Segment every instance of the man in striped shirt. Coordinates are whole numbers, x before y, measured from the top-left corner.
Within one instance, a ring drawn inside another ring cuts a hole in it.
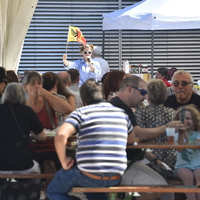
[[[116,107],[109,103],[104,101],[101,86],[92,79],[88,79],[80,88],[80,93],[84,107],[78,109],[71,113],[59,130],[55,138],[55,147],[63,168],[58,172],[56,174],[53,180],[49,185],[47,193],[50,200],[70,200],[73,198],[67,194],[74,186],[85,187],[107,187],[119,185],[121,181],[121,176],[127,168],[126,148],[127,142],[131,145],[134,141],[134,133],[132,124],[124,110]],[[77,132],[79,142],[76,154],[76,162],[71,158],[66,156],[66,144],[69,137]],[[106,200],[107,198],[106,194],[89,193],[91,194],[86,194],[88,199],[89,200]]]

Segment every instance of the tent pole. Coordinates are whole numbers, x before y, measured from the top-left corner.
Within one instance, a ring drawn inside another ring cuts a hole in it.
[[[102,52],[102,58],[104,58],[104,50],[105,46],[104,48],[105,42],[105,31],[103,31],[103,43],[102,47],[103,45]]]
[[[122,70],[123,69],[122,64],[122,32],[123,31],[119,30],[119,48],[118,46],[119,50],[119,70]]]
[[[153,67],[154,63],[154,32],[152,29],[151,34],[151,80],[153,77],[153,71],[154,65]]]

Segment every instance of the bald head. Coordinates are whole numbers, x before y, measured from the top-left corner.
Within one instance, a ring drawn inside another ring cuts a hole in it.
[[[65,85],[66,86],[70,86],[71,82],[71,78],[69,73],[62,71],[64,72],[59,72],[58,75],[62,80]]]

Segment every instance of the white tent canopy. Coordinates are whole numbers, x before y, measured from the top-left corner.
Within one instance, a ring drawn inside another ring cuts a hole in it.
[[[1,0],[0,3],[0,39],[1,43],[0,48],[0,66],[4,67],[7,70],[13,70],[17,72],[22,50],[25,37],[28,29],[38,1],[39,0]]]
[[[106,14],[103,14],[103,30],[119,30],[123,29],[150,30],[158,30],[179,29],[196,29],[200,28],[200,10],[199,12],[200,4],[200,0],[189,0],[191,1],[185,0],[144,0],[140,2],[121,10]]]

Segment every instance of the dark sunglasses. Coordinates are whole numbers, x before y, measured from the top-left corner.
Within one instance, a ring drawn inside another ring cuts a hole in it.
[[[8,82],[7,80],[3,80],[1,81],[0,82],[1,83],[3,83],[4,82],[6,86]]]
[[[172,83],[175,87],[178,87],[180,83],[182,87],[186,87],[188,84],[192,84],[192,82],[183,81],[179,82],[180,81],[176,81]]]
[[[92,52],[90,51],[83,51],[84,54],[92,54]]]
[[[140,91],[141,92],[141,96],[142,94],[143,96],[147,94],[147,91],[141,88],[129,85],[126,85],[126,87],[130,87],[129,86]]]

